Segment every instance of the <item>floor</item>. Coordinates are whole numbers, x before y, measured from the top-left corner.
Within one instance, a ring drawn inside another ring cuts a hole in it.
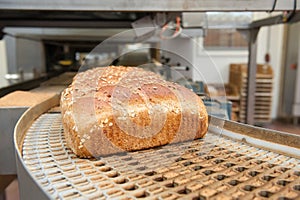
[[[269,124],[263,125],[264,128],[272,129],[276,130],[300,135],[300,124],[296,125],[294,125],[290,123],[285,123],[276,121]],[[18,182],[19,181],[15,180],[6,188],[6,200],[19,200],[19,193]]]
[[[274,122],[273,122],[269,124],[265,124],[263,127],[265,128],[281,131],[295,134],[299,134],[300,136],[300,124],[296,125],[289,123],[285,123],[277,121],[276,121]]]
[[[16,178],[6,189],[6,200],[17,200],[21,199],[19,197],[19,191],[18,182]]]

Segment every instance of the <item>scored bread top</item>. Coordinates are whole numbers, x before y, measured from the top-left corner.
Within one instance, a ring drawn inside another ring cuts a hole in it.
[[[163,80],[160,76],[152,72],[146,71],[140,68],[117,66],[112,66],[103,68],[96,68],[76,74],[72,83],[63,93],[61,99],[62,117],[67,144],[79,157],[95,157],[125,151],[130,151],[144,149],[166,144],[194,139],[203,137],[207,130],[208,126],[208,116],[204,105],[200,98],[190,90],[177,84]]]

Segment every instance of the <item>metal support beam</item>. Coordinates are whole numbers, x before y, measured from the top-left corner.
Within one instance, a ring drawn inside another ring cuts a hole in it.
[[[285,21],[283,16],[281,15],[279,15],[267,18],[262,19],[255,21],[252,22],[249,26],[249,28],[259,28],[263,26],[269,26],[278,24],[287,23],[294,23],[300,21],[300,12],[296,12],[293,16],[289,21]]]
[[[45,27],[66,28],[131,28],[131,21],[110,21],[90,20],[75,20],[77,19],[71,20],[48,20],[50,19],[44,20],[33,20],[27,19],[21,20],[7,19],[5,20],[1,20],[0,28],[1,27]]]
[[[58,10],[71,11],[127,11],[162,12],[189,11],[203,11],[201,12],[210,11],[267,11],[272,9],[275,0],[196,0],[198,1],[192,0],[153,0],[149,1],[135,0],[97,0],[81,1],[83,0],[63,0],[65,1],[57,0],[46,1],[34,0],[2,0],[0,3],[0,9],[7,10],[49,10],[60,11]],[[277,0],[274,10],[277,11],[293,10],[294,0]],[[300,9],[300,6],[298,2],[296,10]]]
[[[246,123],[252,125],[254,124],[254,119],[255,109],[254,111],[255,104],[255,100],[256,80],[256,73],[257,65],[256,61],[257,51],[257,37],[259,30],[259,28],[249,29],[249,35],[248,52],[249,50],[248,59],[248,75],[247,80],[248,78],[247,93],[247,100],[246,119]]]

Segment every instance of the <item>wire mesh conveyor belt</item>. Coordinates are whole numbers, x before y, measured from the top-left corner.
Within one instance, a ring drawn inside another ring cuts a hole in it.
[[[293,199],[300,198],[300,160],[298,159],[265,150],[209,132],[206,139],[166,146],[149,150],[114,155],[97,159],[78,159],[65,144],[60,113],[47,113],[40,116],[27,131],[24,140],[22,150],[22,158],[25,165],[35,180],[52,199],[72,199],[76,198],[87,199],[138,199],[142,198],[157,199],[233,199],[239,198],[246,199]]]

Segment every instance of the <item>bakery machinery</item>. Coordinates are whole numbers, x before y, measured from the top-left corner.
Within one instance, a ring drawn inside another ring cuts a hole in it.
[[[81,159],[74,155],[67,146],[63,132],[60,111],[58,107],[59,97],[55,96],[26,111],[19,121],[15,129],[14,137],[17,159],[18,175],[20,187],[20,192],[22,199],[298,199],[300,195],[300,136],[244,125],[214,117],[210,117],[208,133],[204,139],[174,144],[146,150],[116,154],[99,158]]]
[[[299,166],[300,161],[299,136],[240,124],[211,116],[209,120],[209,130],[205,138],[181,143],[172,144],[140,151],[119,153],[107,156],[86,159],[78,158],[66,145],[66,141],[63,132],[59,102],[59,95],[57,94],[29,109],[20,119],[15,129],[14,138],[17,160],[18,176],[20,187],[20,192],[22,199],[235,199],[239,198],[246,199],[296,199],[300,197],[299,185],[300,181]],[[48,85],[57,84],[62,80],[49,80]]]
[[[49,90],[56,91],[54,96],[31,107],[22,108],[21,113],[25,112],[19,120],[12,139],[12,129],[8,134],[8,141],[14,140],[14,146],[8,142],[9,148],[15,151],[21,199],[136,199],[140,198],[155,199],[229,199],[233,198],[258,199],[299,199],[299,145],[299,136],[249,126],[211,117],[209,132],[205,139],[138,152],[134,152],[95,159],[79,159],[66,147],[61,125],[60,112],[57,108],[59,96],[62,87],[56,90],[60,80],[56,80]],[[295,22],[299,20],[299,2],[292,0],[258,0],[194,1],[190,0],[186,1],[143,1],[135,0],[131,1],[121,0],[112,2],[108,0],[99,1],[95,0],[83,3],[79,0],[63,2],[56,0],[47,3],[34,0],[13,0],[9,2],[0,1],[0,21],[1,37],[7,35],[10,39],[23,37],[33,39],[64,40],[68,37],[77,41],[82,35],[82,29],[89,29],[90,39],[102,39],[107,36],[102,34],[102,30],[113,29],[111,35],[132,27],[133,22],[148,16],[164,19],[165,14],[188,12],[225,11],[288,11],[287,21],[282,20],[283,16],[278,16],[254,22],[242,27],[236,28],[242,28],[249,40],[249,61],[247,121],[250,125],[252,116],[251,105],[254,101],[252,94],[255,87],[256,37],[260,27],[285,22]],[[26,70],[30,71],[30,77],[46,72],[39,68],[40,60],[43,56],[39,44],[35,43],[31,51],[23,50],[24,55],[35,55],[36,59],[20,69],[17,68],[20,52],[13,55],[13,63],[7,77],[9,79],[20,78],[14,74],[26,75]],[[59,66],[68,65],[70,48],[66,45],[62,49],[63,56]],[[31,82],[18,88],[31,89],[38,86],[49,77],[40,76],[38,84]],[[21,35],[13,32],[4,32],[10,27],[23,28]],[[43,28],[33,33],[28,31],[28,27]],[[71,29],[77,34],[72,34],[56,28]],[[0,155],[9,161],[14,159],[10,152],[7,157]],[[5,176],[13,174],[4,172]],[[13,43],[13,48],[19,44]],[[40,35],[46,34],[45,39]]]

